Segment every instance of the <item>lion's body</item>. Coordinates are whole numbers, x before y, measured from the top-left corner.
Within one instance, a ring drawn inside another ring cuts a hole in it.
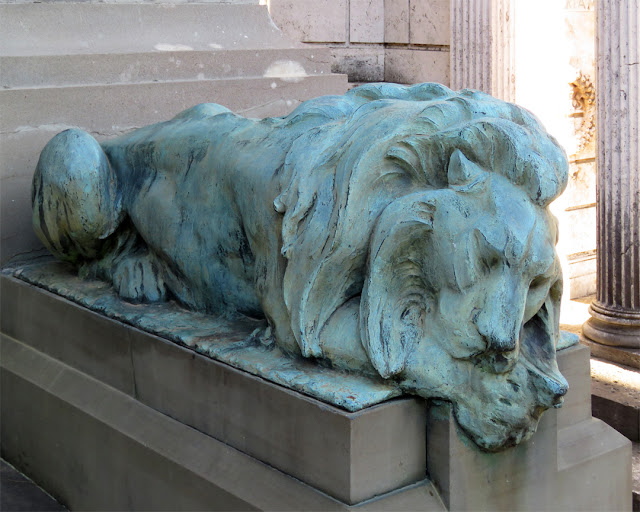
[[[567,386],[555,363],[560,272],[554,249],[556,225],[546,206],[566,185],[566,161],[562,152],[531,115],[519,108],[472,91],[455,93],[439,85],[425,84],[408,88],[386,84],[360,87],[341,97],[326,97],[306,102],[287,117],[261,120],[243,119],[216,105],[198,105],[166,123],[147,127],[95,147],[83,134],[65,132],[44,151],[34,181],[34,221],[37,232],[54,253],[82,265],[81,272],[110,280],[124,299],[149,302],[172,296],[191,308],[218,314],[266,316],[274,339],[286,352],[328,360],[338,368],[395,378],[409,392],[452,401],[459,422],[479,445],[492,450],[519,442],[533,431],[542,410],[558,403]],[[67,216],[67,204],[85,204],[59,187],[52,193],[43,184],[61,172],[91,181],[96,191],[96,223]],[[81,144],[91,156],[92,171],[83,175],[58,156],[72,144]],[[103,202],[112,201],[114,215],[104,214]]]

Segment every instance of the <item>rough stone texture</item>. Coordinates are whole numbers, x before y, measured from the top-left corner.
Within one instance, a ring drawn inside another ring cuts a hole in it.
[[[250,116],[285,115],[308,97],[331,93],[343,93],[347,87],[345,78],[330,74],[330,52],[322,48],[304,48],[286,38],[270,21],[265,6],[251,5],[257,2],[158,5],[49,2],[45,3],[0,4],[0,84],[4,86],[0,92],[0,152],[2,156],[0,210],[2,239],[0,261],[5,261],[16,253],[39,249],[41,245],[33,236],[27,220],[30,200],[29,183],[42,146],[54,133],[69,127],[81,127],[99,138],[117,135],[144,124],[160,121],[196,103],[218,101]]]
[[[349,12],[350,42],[355,43],[379,43],[384,41],[385,19],[385,11],[384,0],[349,0]]]
[[[334,47],[331,49],[332,55],[332,72],[349,75],[349,80],[359,82],[384,82],[385,50],[382,46],[376,47],[372,46],[366,47],[358,47],[351,46],[347,47]]]
[[[449,84],[449,52],[445,51],[438,51],[416,50],[388,48],[385,53],[385,81],[410,84],[426,81],[438,82],[447,85]]]
[[[279,27],[292,39],[297,41],[308,42],[339,43],[347,41],[346,26],[345,20],[348,13],[348,0],[269,0],[269,11],[274,23]]]
[[[598,42],[597,51],[598,95],[597,112],[599,127],[597,134],[598,152],[597,224],[598,280],[596,299],[590,310],[592,317],[583,327],[584,336],[594,342],[621,348],[640,349],[640,173],[638,169],[640,162],[640,67],[639,15],[640,3],[636,0],[622,0],[618,2],[597,2],[597,20]]]
[[[274,0],[269,3],[274,22],[293,39],[317,45],[330,45],[333,58],[333,71],[348,73],[350,82],[395,81],[406,83],[417,83],[427,81],[437,81],[448,85],[448,61],[437,74],[432,71],[433,63],[420,54],[427,48],[436,46],[445,51],[449,46],[449,2],[445,0],[416,1],[410,6],[409,0],[342,0],[338,2],[321,2],[281,0]],[[415,52],[417,56],[398,58],[395,54],[398,49],[408,53]],[[384,51],[385,61],[381,63],[378,57]],[[419,68],[424,65],[429,67],[425,70]],[[386,70],[388,61],[392,68]],[[398,77],[390,80],[388,76]]]
[[[451,40],[450,19],[450,0],[410,0],[410,43],[422,45],[449,45]]]
[[[385,26],[384,39],[384,43],[409,44],[409,0],[385,0],[384,5],[384,22]]]
[[[515,101],[514,31],[513,26],[514,20],[512,0],[451,0],[451,87],[455,89],[470,88],[483,91],[507,101]]]

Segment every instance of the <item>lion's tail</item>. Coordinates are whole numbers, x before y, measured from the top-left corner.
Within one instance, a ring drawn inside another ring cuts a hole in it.
[[[69,129],[55,136],[43,149],[33,178],[32,189],[33,226],[38,237],[53,254],[62,259],[74,262],[87,258],[93,258],[98,255],[103,240],[115,231],[122,218],[122,203],[116,177],[100,145],[90,134],[78,129]]]

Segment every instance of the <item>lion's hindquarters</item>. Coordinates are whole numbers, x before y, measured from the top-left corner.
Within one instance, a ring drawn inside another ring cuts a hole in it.
[[[81,130],[74,129],[64,131],[53,138],[42,151],[33,179],[32,190],[33,223],[37,237],[59,258],[73,262],[98,256],[103,240],[115,231],[122,218],[122,209],[115,175],[99,143],[91,135]]]

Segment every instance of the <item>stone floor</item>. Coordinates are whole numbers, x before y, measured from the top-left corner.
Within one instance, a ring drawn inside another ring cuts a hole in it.
[[[60,504],[31,480],[19,472],[4,460],[0,460],[0,511],[5,512],[41,512],[66,511],[67,509]]]

